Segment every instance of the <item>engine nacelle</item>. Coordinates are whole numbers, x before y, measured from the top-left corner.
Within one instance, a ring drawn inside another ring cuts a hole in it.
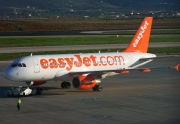
[[[84,75],[80,75],[82,76],[77,76],[73,78],[72,83],[73,87],[76,88],[83,90],[86,90],[92,88],[98,83],[101,81],[95,79],[95,77],[91,75],[86,76]]]
[[[27,85],[32,86],[36,86],[41,85],[46,83],[46,81],[33,81],[29,82],[26,82]]]

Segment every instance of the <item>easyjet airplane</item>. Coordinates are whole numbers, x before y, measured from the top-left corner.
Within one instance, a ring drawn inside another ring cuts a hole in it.
[[[26,82],[28,85],[35,86],[43,84],[50,80],[59,81],[63,81],[60,86],[63,88],[70,88],[71,84],[69,81],[71,81],[74,88],[82,90],[92,89],[95,91],[102,91],[101,80],[107,76],[111,76],[116,74],[120,74],[129,73],[130,70],[137,70],[143,72],[150,72],[150,68],[139,68],[139,67],[152,61],[156,56],[155,54],[147,53],[150,34],[152,23],[153,17],[146,17],[143,21],[134,37],[128,47],[122,52],[95,53],[81,54],[67,54],[45,55],[32,55],[20,58],[16,60],[5,70],[3,74],[5,78],[15,81]],[[174,67],[178,70],[178,67],[180,64]]]

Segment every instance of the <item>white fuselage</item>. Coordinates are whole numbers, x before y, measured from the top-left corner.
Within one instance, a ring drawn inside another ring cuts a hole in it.
[[[68,74],[68,73],[73,72],[95,71],[112,70],[123,70],[131,68],[133,68],[146,64],[147,62],[142,63],[139,59],[144,58],[157,57],[153,54],[148,53],[120,52],[111,52],[109,53],[99,53],[77,54],[72,54],[40,55],[36,55],[23,57],[16,60],[4,71],[4,76],[10,80],[27,82],[30,81],[40,81],[57,80],[66,81],[64,80],[71,81],[73,77],[69,75]]]

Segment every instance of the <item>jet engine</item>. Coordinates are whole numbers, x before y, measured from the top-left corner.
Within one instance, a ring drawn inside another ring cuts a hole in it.
[[[46,81],[33,81],[29,82],[26,82],[27,85],[32,86],[36,86],[41,85],[46,83]]]
[[[100,81],[95,79],[95,77],[91,75],[80,75],[82,76],[77,76],[73,78],[72,83],[73,87],[76,88],[83,90],[86,90],[92,88],[98,83],[100,83]]]

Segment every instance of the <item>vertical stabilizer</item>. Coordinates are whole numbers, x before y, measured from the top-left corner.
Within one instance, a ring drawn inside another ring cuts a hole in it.
[[[124,52],[141,52],[146,53],[148,49],[149,40],[150,36],[151,29],[153,17],[145,17],[145,18],[141,24],[141,25],[133,38],[131,42]]]

